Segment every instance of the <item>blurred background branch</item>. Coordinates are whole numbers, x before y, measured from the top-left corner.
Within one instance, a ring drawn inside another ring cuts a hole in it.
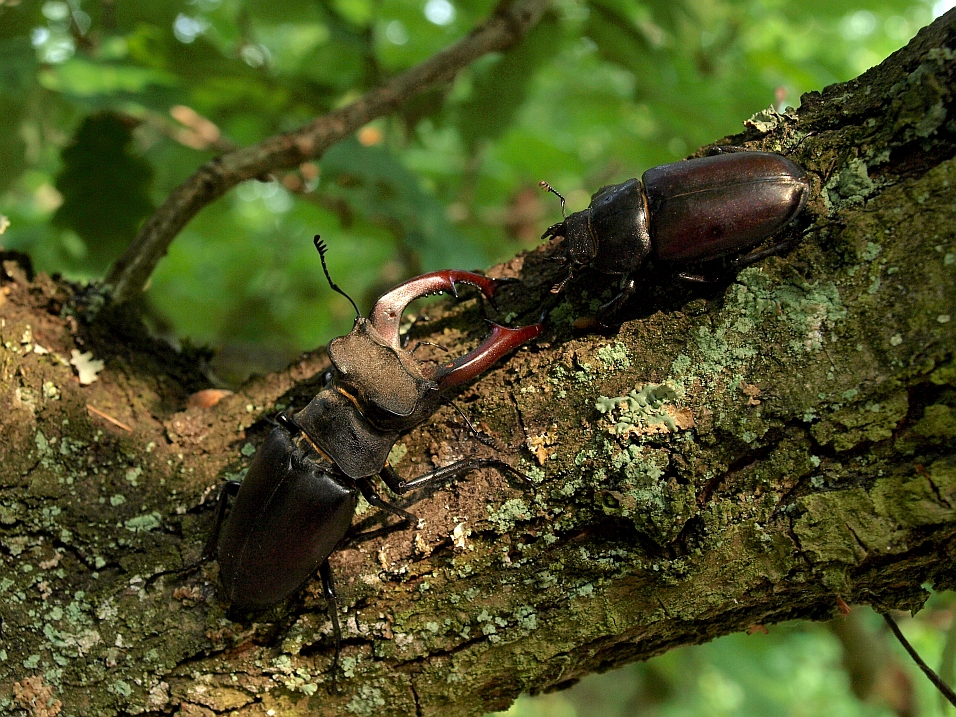
[[[202,166],[172,193],[147,219],[131,244],[106,275],[105,282],[112,287],[114,300],[121,302],[140,295],[159,259],[165,255],[172,240],[198,211],[241,182],[255,178],[266,179],[276,170],[293,168],[322,156],[329,147],[349,136],[371,121],[393,111],[416,96],[452,79],[460,70],[486,54],[506,50],[520,40],[536,23],[549,0],[510,0],[497,7],[490,18],[457,43],[376,87],[355,100],[297,129],[272,136],[253,145],[228,151]],[[199,115],[185,106],[173,107],[174,117],[186,123],[190,133],[187,140],[200,148],[220,149],[218,129],[209,121],[199,123]]]

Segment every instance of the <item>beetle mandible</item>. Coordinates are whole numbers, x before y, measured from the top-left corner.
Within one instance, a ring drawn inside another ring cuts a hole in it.
[[[548,228],[542,237],[563,241],[556,259],[568,265],[568,273],[551,291],[558,294],[577,268],[588,265],[606,274],[622,275],[619,293],[599,309],[598,320],[603,323],[611,318],[636,291],[638,271],[650,260],[666,266],[685,266],[742,253],[756,246],[789,224],[803,208],[809,195],[809,182],[805,171],[783,155],[750,151],[735,151],[658,166],[624,183],[603,187],[594,194],[589,207]],[[788,247],[791,242],[779,242],[731,261],[733,272]],[[559,196],[564,211],[565,199],[544,181],[539,186]],[[680,273],[681,278],[692,281],[707,281],[699,275]]]
[[[457,295],[456,284],[471,284],[490,300],[506,281],[459,270],[445,270],[419,276],[397,286],[379,298],[366,319],[358,312],[351,332],[330,342],[328,352],[333,368],[329,382],[304,409],[293,415],[283,414],[255,456],[242,482],[228,482],[221,492],[216,525],[204,549],[204,559],[218,559],[223,590],[234,614],[267,609],[294,593],[318,570],[331,613],[336,649],[332,672],[334,678],[341,636],[329,558],[348,531],[360,492],[370,504],[394,514],[413,525],[418,522],[414,515],[383,500],[369,480],[377,474],[392,492],[400,494],[439,480],[456,478],[480,467],[491,467],[526,480],[525,476],[502,460],[471,458],[441,467],[409,480],[402,479],[389,464],[386,457],[401,432],[411,429],[437,410],[444,392],[481,374],[505,354],[541,333],[541,323],[512,329],[492,323],[491,334],[473,351],[452,361],[435,364],[420,361],[402,346],[398,328],[405,307],[416,298],[445,291]],[[350,299],[331,279],[325,261],[325,246],[316,235],[315,241],[329,285]],[[236,496],[227,514],[228,496]]]

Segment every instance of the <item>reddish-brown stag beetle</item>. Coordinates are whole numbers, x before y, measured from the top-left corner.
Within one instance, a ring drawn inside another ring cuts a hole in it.
[[[491,334],[473,351],[455,360],[437,364],[419,361],[400,344],[399,327],[404,309],[413,299],[445,291],[457,295],[456,284],[471,284],[491,300],[504,281],[464,271],[445,270],[419,276],[397,286],[378,299],[366,320],[358,311],[351,333],[331,341],[327,350],[333,367],[328,383],[305,408],[294,415],[279,415],[276,425],[257,452],[242,482],[227,482],[221,494],[216,525],[204,549],[204,559],[218,559],[223,590],[234,614],[265,610],[293,594],[318,570],[325,596],[330,604],[336,650],[332,673],[334,678],[341,636],[329,558],[349,529],[360,492],[370,504],[394,514],[413,526],[418,523],[414,515],[381,499],[370,479],[378,475],[389,489],[399,495],[433,482],[456,478],[481,467],[490,467],[526,480],[525,476],[501,460],[468,458],[405,481],[387,462],[388,453],[400,434],[427,419],[438,407],[444,392],[481,374],[502,356],[541,333],[541,323],[514,329],[492,324]],[[325,244],[314,237],[329,285],[351,300],[332,280],[325,263]],[[228,496],[236,496],[227,514]]]
[[[621,184],[603,187],[593,196],[589,207],[548,228],[541,238],[564,239],[557,260],[568,265],[566,277],[551,290],[558,294],[577,268],[589,265],[602,273],[622,275],[619,293],[599,309],[598,320],[606,324],[636,291],[639,270],[649,261],[668,267],[683,267],[736,254],[740,255],[729,262],[731,271],[737,271],[788,247],[791,242],[779,242],[749,254],[744,254],[789,224],[802,209],[809,195],[809,183],[805,171],[784,156],[764,152],[737,151],[659,166]],[[704,277],[684,272],[677,275],[689,281],[708,281]],[[563,212],[566,200],[544,181],[541,186],[561,198]]]

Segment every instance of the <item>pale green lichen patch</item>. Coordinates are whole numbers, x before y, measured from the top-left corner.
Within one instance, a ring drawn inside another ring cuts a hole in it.
[[[159,527],[162,523],[162,516],[157,510],[150,513],[133,517],[124,522],[126,529],[132,532],[150,531]]]
[[[612,422],[609,432],[614,435],[625,437],[632,433],[640,435],[670,432],[674,433],[694,427],[693,415],[689,409],[679,409],[674,403],[679,396],[672,386],[661,384],[646,384],[639,389],[635,388],[625,396],[613,397],[600,396],[595,403],[595,408]]]
[[[533,607],[523,605],[518,608],[515,614],[515,618],[520,628],[525,631],[529,632],[537,629],[538,625],[537,615]]]
[[[934,385],[947,385],[956,386],[956,361],[951,361],[937,368],[930,374],[929,379]]]
[[[59,400],[61,396],[59,388],[51,381],[47,381],[43,383],[42,389],[44,397],[51,400]]]
[[[497,530],[502,534],[510,531],[514,528],[517,521],[526,521],[531,519],[532,515],[528,506],[523,499],[516,498],[508,500],[501,506],[497,510],[487,505],[487,510],[489,514],[487,520],[494,525]]]
[[[142,473],[142,468],[137,466],[127,469],[124,476],[126,481],[135,487],[138,486],[138,480]]]
[[[695,511],[693,488],[689,485],[682,485],[673,479],[662,480],[670,464],[670,454],[665,450],[638,443],[630,443],[610,457],[607,475],[602,468],[589,483],[596,488],[597,507],[605,514],[626,518],[632,521],[636,528],[661,544],[666,544],[676,536]],[[569,488],[573,494],[584,488],[581,479],[566,482],[562,492],[568,494]]]
[[[928,61],[921,64],[901,82],[894,86],[893,112],[896,118],[895,131],[901,134],[904,141],[928,137],[935,133],[947,120],[947,106],[949,102],[949,93],[944,89],[947,83],[938,77],[939,68],[933,60],[942,64],[946,62],[941,56],[940,48],[934,48],[936,55],[927,54]],[[941,49],[951,54],[948,48]]]
[[[697,326],[683,352],[672,361],[669,381],[678,389],[688,391],[697,383],[707,390],[729,395],[725,388],[744,381],[744,377],[759,374],[773,357],[791,364],[814,360],[833,338],[827,334],[834,333],[848,314],[836,284],[830,281],[783,283],[755,266],[740,273],[735,284],[725,292],[723,308],[710,324]]]
[[[825,198],[830,207],[842,207],[846,205],[862,204],[868,196],[874,192],[875,184],[869,176],[866,162],[862,159],[854,157],[849,159],[841,171],[830,178],[825,187]]]
[[[932,463],[928,469],[929,479],[932,483],[935,489],[946,503],[951,506],[956,505],[956,463],[951,459],[940,459]]]
[[[371,685],[363,684],[358,689],[354,697],[347,703],[346,708],[348,711],[361,717],[370,717],[379,713],[386,703],[383,694],[381,690]]]
[[[623,370],[629,368],[631,364],[626,347],[620,341],[604,346],[597,350],[597,356],[603,363],[606,369],[611,370]]]
[[[731,288],[732,297],[737,307],[751,316],[755,316],[763,320],[772,320],[776,316],[783,321],[783,328],[788,328],[794,337],[789,344],[790,350],[798,355],[802,352],[817,353],[824,345],[824,332],[837,326],[847,315],[847,311],[840,297],[839,290],[833,282],[825,281],[774,285],[766,275],[749,269],[740,275],[741,283]]]
[[[861,254],[860,259],[863,261],[870,262],[877,258],[882,250],[882,246],[868,240]]]
[[[667,544],[677,535],[695,511],[693,486],[664,477],[672,460],[670,452],[648,443],[671,442],[686,443],[674,435],[695,427],[691,410],[675,405],[680,393],[670,384],[644,384],[624,396],[612,397],[600,396],[594,405],[605,418],[602,424],[617,441],[605,440],[603,448],[597,447],[581,451],[575,456],[575,464],[584,470],[577,478],[566,480],[560,492],[566,495],[576,494],[585,486],[585,480],[580,476],[588,476],[586,483],[595,489],[596,506],[602,513],[630,519],[637,529],[660,544]],[[602,466],[596,470],[587,470],[592,463]]]
[[[122,680],[116,680],[107,688],[112,692],[120,696],[128,698],[132,693],[132,688],[128,683]]]
[[[913,431],[918,435],[933,440],[946,441],[956,439],[956,410],[946,404],[933,404],[926,407],[923,417],[913,427]]]
[[[407,446],[403,443],[396,443],[391,448],[388,454],[387,460],[390,465],[394,466],[398,465],[408,452]]]
[[[568,301],[564,301],[549,313],[549,320],[557,324],[572,325],[577,318],[577,311],[572,303]]]

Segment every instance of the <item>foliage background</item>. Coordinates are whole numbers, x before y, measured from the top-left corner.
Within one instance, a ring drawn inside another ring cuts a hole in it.
[[[329,261],[335,278],[366,306],[382,289],[423,270],[484,267],[535,245],[544,227],[558,219],[558,203],[535,187],[544,177],[568,197],[570,212],[585,207],[593,190],[685,156],[699,146],[739,130],[741,120],[773,104],[780,111],[807,92],[856,76],[897,49],[948,5],[908,0],[737,0],[561,0],[517,49],[503,57],[485,57],[448,87],[417,99],[296,172],[247,183],[203,211],[177,239],[147,289],[145,311],[158,334],[218,348],[212,369],[226,383],[282,365],[349,327],[352,310],[324,285],[310,237],[319,231],[331,246]],[[370,0],[0,0],[0,213],[11,219],[2,244],[30,253],[37,269],[87,280],[101,278],[154,206],[203,162],[231,146],[250,144],[335,108],[459,38],[492,10],[493,2]],[[737,635],[588,680],[569,692],[519,702],[510,714],[799,715],[937,714],[938,701],[915,676],[917,712],[908,712],[885,694],[864,705],[852,697],[838,639],[823,626],[774,627],[769,634]],[[940,595],[910,628],[921,649],[938,664],[952,616],[952,600]],[[877,640],[884,638],[879,622],[864,614],[860,624]]]

